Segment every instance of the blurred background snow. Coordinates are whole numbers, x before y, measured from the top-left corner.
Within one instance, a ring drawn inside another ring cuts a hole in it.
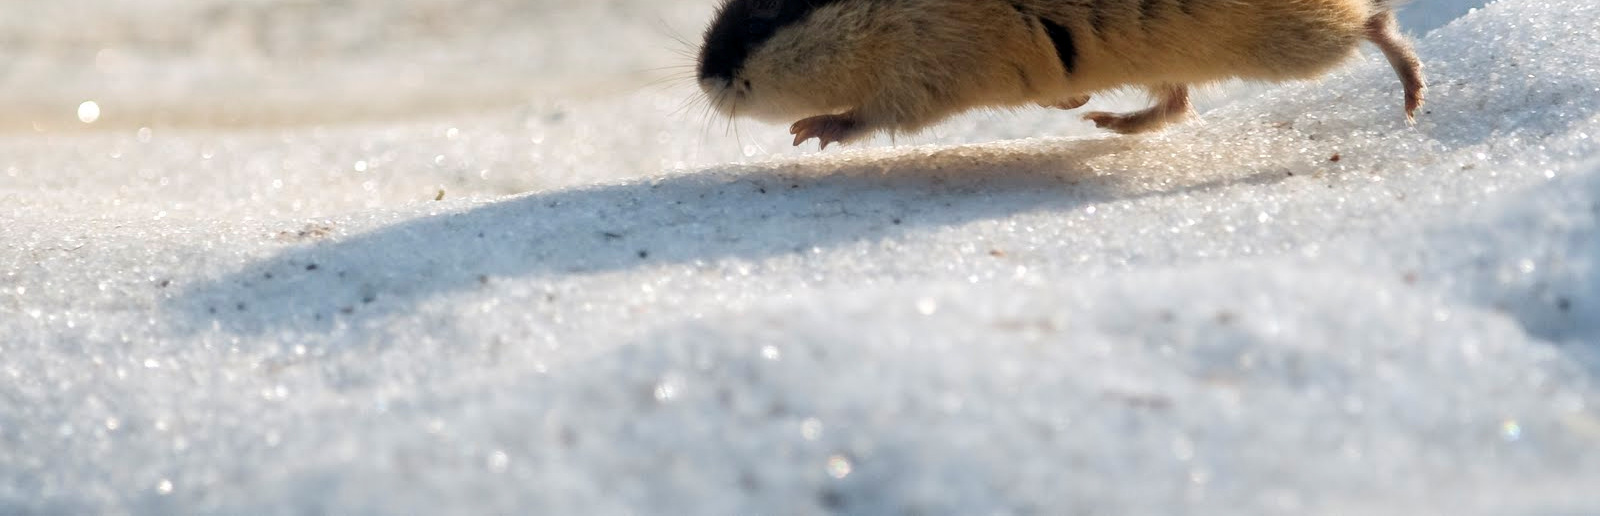
[[[1205,94],[1201,120],[1144,138],[1106,137],[1064,112],[1044,110],[966,115],[918,136],[826,152],[789,148],[783,128],[708,119],[684,76],[712,1],[440,0],[0,0],[0,514],[948,514],[1600,514],[1600,396],[1600,36],[1600,10],[1590,0],[1413,0],[1401,14],[1420,47],[1435,88],[1416,128],[1401,122],[1397,80],[1374,51],[1314,84],[1216,86]],[[1111,97],[1090,107],[1133,107],[1139,99]]]

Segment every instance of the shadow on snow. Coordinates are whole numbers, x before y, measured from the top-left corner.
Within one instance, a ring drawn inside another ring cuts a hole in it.
[[[775,164],[718,169],[655,180],[530,194],[458,212],[407,221],[351,237],[294,247],[222,278],[186,290],[170,303],[200,329],[213,326],[243,334],[288,329],[327,333],[342,325],[358,331],[387,315],[410,310],[417,303],[441,294],[477,288],[492,279],[532,276],[555,277],[604,273],[642,267],[733,259],[754,260],[896,238],[912,232],[1004,217],[1023,212],[1072,210],[1089,203],[1218,187],[1225,183],[1178,184],[1165,191],[1143,192],[1120,185],[1120,175],[1099,175],[1085,162],[1097,156],[1129,150],[1138,144],[1124,139],[1069,141],[1052,151],[914,150],[898,156],[838,162],[823,171],[811,165]],[[1276,180],[1282,173],[1257,171],[1225,182]]]

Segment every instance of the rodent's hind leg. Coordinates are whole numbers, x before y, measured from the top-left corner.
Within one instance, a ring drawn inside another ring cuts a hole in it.
[[[819,139],[820,149],[825,150],[830,143],[841,142],[847,142],[864,135],[867,131],[854,111],[841,114],[833,114],[810,117],[796,122],[790,127],[790,133],[795,135],[793,145],[798,146],[812,138]]]
[[[1090,101],[1091,95],[1079,95],[1065,100],[1053,102],[1039,102],[1040,107],[1068,110],[1076,109],[1083,106]]]
[[[1414,123],[1416,110],[1422,106],[1425,100],[1426,84],[1422,71],[1422,65],[1411,43],[1400,31],[1393,11],[1384,11],[1371,17],[1367,23],[1367,39],[1372,42],[1383,52],[1403,84],[1405,99],[1405,115],[1408,123]]]
[[[1143,110],[1124,114],[1104,112],[1092,112],[1084,115],[1084,119],[1094,122],[1097,127],[1125,134],[1132,134],[1153,131],[1182,120],[1192,112],[1187,85],[1163,85],[1150,88],[1150,92],[1156,99],[1156,105]]]

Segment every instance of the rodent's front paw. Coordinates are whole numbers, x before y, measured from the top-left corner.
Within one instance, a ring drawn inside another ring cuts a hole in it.
[[[1122,127],[1126,122],[1127,117],[1114,113],[1097,111],[1084,114],[1083,119],[1094,123],[1097,128],[1113,130],[1113,131],[1122,132]]]
[[[829,144],[837,142],[845,142],[855,137],[860,130],[859,123],[850,113],[810,117],[796,122],[790,127],[790,133],[795,135],[793,145],[798,146],[807,140],[813,138],[819,139],[820,149],[825,150]]]

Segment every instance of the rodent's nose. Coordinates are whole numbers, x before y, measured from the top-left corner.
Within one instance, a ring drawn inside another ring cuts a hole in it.
[[[699,85],[700,89],[708,96],[714,98],[726,98],[730,93],[731,82],[723,79],[714,77],[700,80]]]
[[[698,72],[699,79],[703,82],[712,81],[717,81],[723,86],[731,86],[733,81],[734,71],[733,66],[717,66],[720,64],[714,60],[707,60],[702,62]]]
[[[734,82],[731,76],[714,75],[710,76],[702,74],[699,81],[702,86],[708,89],[714,88],[717,89],[723,89],[732,87]]]
[[[731,85],[738,70],[743,64],[746,52],[744,47],[739,45],[732,45],[718,41],[708,41],[701,53],[698,65],[698,77],[703,82],[709,80],[721,80],[724,86]]]

